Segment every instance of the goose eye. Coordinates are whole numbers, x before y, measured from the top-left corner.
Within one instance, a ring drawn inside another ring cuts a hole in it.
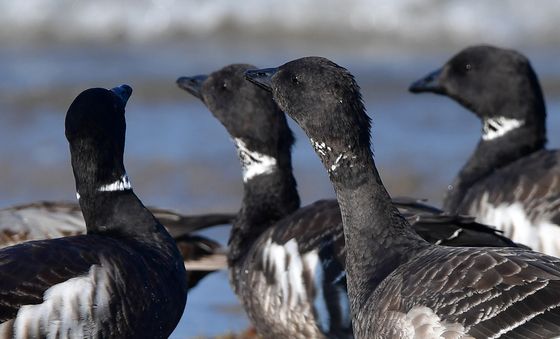
[[[465,65],[465,69],[466,71],[470,71],[472,69],[472,65],[470,63]]]
[[[299,80],[298,80],[297,76],[292,76],[292,77],[291,79],[294,84],[299,84]]]

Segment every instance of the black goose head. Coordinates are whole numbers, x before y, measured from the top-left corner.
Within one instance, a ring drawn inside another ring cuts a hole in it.
[[[482,120],[500,118],[514,119],[525,123],[539,125],[543,128],[546,114],[542,92],[538,79],[528,59],[516,51],[484,45],[480,45],[466,48],[451,58],[444,66],[412,84],[409,88],[412,93],[431,92],[448,96],[476,114]]]
[[[70,146],[72,162],[77,190],[80,195],[97,192],[113,184],[122,182],[121,188],[130,188],[123,163],[126,124],[125,119],[125,105],[132,92],[132,88],[126,84],[109,90],[101,88],[92,88],[84,91],[75,98],[68,110],[65,121],[65,133]]]
[[[369,150],[370,130],[370,119],[365,112],[359,88],[352,75],[345,69],[327,59],[319,57],[305,57],[287,63],[275,69],[251,70],[246,72],[247,79],[271,91],[275,100],[283,111],[289,115],[299,124],[309,137],[313,146],[331,175],[339,166],[346,165],[353,166],[352,162],[358,150],[366,150],[371,155]]]
[[[179,86],[203,101],[213,115],[227,130],[236,143],[242,162],[256,160],[247,158],[252,154],[258,154],[270,157],[279,162],[289,162],[291,146],[294,142],[293,135],[287,124],[285,116],[273,100],[271,93],[246,81],[244,77],[244,72],[255,67],[247,64],[234,64],[225,67],[207,76],[203,75],[188,77],[181,77],[176,81]]]

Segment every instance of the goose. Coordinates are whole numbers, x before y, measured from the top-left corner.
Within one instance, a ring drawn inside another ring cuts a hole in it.
[[[273,103],[271,93],[245,81],[244,72],[255,67],[248,64],[233,64],[207,75],[201,75],[178,78],[178,85],[203,102],[214,116],[226,129],[236,146],[243,173],[244,197],[238,217],[231,230],[229,260],[231,285],[257,330],[263,337],[318,338],[347,338],[352,336],[344,267],[344,245],[340,211],[336,200],[320,200],[301,208],[291,164],[291,149],[294,139],[283,112]],[[483,225],[475,223],[468,217],[441,215],[441,211],[410,198],[399,198],[395,203],[412,221],[416,231],[432,241],[452,245],[468,243],[489,246],[515,246],[512,242]]]
[[[376,168],[370,146],[370,119],[364,108],[359,88],[350,72],[330,60],[319,57],[306,57],[289,62],[277,68],[250,70],[246,72],[247,79],[272,92],[275,101],[305,132],[328,173],[336,193],[341,212],[346,249],[346,264],[348,291],[355,338],[548,338],[560,335],[560,259],[523,248],[507,247],[451,247],[432,244],[419,237],[393,204]]]
[[[0,337],[25,337],[128,338],[136,337],[153,338],[168,338],[184,312],[187,295],[187,277],[182,257],[172,237],[135,195],[123,164],[123,156],[125,141],[125,106],[132,92],[131,86],[123,85],[112,89],[94,88],[85,90],[76,97],[68,109],[65,121],[65,134],[70,146],[71,160],[79,202],[87,228],[87,234],[44,240],[30,241],[0,249]]]
[[[527,58],[516,51],[485,45],[466,48],[450,59],[444,66],[412,84],[409,90],[414,93],[430,92],[448,96],[470,110],[482,121],[482,133],[478,145],[449,188],[445,197],[443,209],[453,213],[462,213],[475,216],[477,221],[494,226],[503,231],[504,235],[535,250],[554,256],[560,256],[560,151],[546,149],[546,111],[542,91],[536,74]]]

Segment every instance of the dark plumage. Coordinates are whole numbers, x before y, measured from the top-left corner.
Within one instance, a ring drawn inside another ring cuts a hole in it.
[[[233,225],[230,242],[230,261],[231,283],[258,331],[263,337],[347,337],[351,335],[349,311],[347,302],[344,266],[344,241],[339,207],[335,200],[322,200],[301,208],[291,165],[291,147],[294,140],[284,115],[273,102],[269,92],[255,86],[244,79],[244,71],[255,67],[248,65],[229,65],[207,76],[183,77],[178,80],[179,86],[203,101],[212,113],[223,125],[236,143],[244,174],[244,200],[237,222]],[[408,215],[418,231],[432,241],[459,245],[465,243],[493,246],[513,245],[509,240],[500,236],[492,229],[476,223],[467,217],[441,216],[441,211],[411,199],[401,198],[394,203]]]
[[[124,84],[111,90],[97,88],[85,90],[73,101],[66,116],[66,136],[70,145],[71,158],[79,201],[86,224],[87,234],[48,240],[31,241],[0,250],[0,332],[2,337],[54,337],[119,338],[130,337],[167,338],[176,326],[183,312],[187,294],[187,278],[182,258],[172,238],[165,229],[143,205],[133,192],[123,164],[125,136],[125,105],[133,90]]]
[[[464,49],[452,58],[440,69],[417,81],[409,87],[412,92],[431,92],[448,96],[473,112],[482,121],[482,136],[474,152],[450,186],[444,201],[444,210],[452,212],[464,213],[477,216],[477,221],[495,226],[514,241],[525,244],[536,250],[560,257],[560,151],[546,149],[545,105],[538,79],[528,59],[516,51],[487,46],[476,46]]]
[[[0,209],[0,248],[14,245],[25,241],[49,239],[85,234],[86,228],[81,209],[77,203],[54,201],[41,201],[33,203],[23,204]],[[202,236],[198,236],[191,233],[213,226],[232,223],[236,214],[208,214],[187,216],[170,210],[152,207],[148,207],[154,216],[160,221],[175,240],[184,260],[189,277],[189,288],[196,286],[200,280],[210,273],[227,267],[226,250],[217,242]]]
[[[341,209],[346,247],[346,267],[354,333],[357,338],[389,338],[470,337],[547,338],[560,335],[560,259],[521,248],[495,248],[449,247],[430,244],[418,236],[394,206],[377,172],[370,148],[370,120],[364,109],[359,88],[353,77],[347,70],[324,58],[308,57],[289,62],[276,69],[247,71],[248,78],[264,87],[269,87],[281,109],[296,121],[306,133],[329,174]]]

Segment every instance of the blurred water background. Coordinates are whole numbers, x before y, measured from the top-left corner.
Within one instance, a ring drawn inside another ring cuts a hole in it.
[[[444,190],[478,141],[480,125],[474,116],[449,99],[432,95],[413,95],[406,92],[410,82],[438,67],[459,50],[471,44],[487,43],[517,49],[529,57],[542,83],[547,102],[549,146],[557,148],[560,141],[560,1],[532,2],[527,1],[359,0],[258,0],[242,1],[220,0],[106,0],[90,1],[64,0],[0,0],[0,207],[38,200],[73,200],[75,195],[63,122],[66,110],[75,96],[87,87],[112,87],[126,82],[135,89],[127,108],[127,142],[125,158],[127,170],[137,193],[146,204],[175,209],[187,213],[238,210],[242,193],[239,167],[233,147],[224,129],[198,100],[175,86],[177,76],[207,73],[233,62],[251,63],[259,67],[275,66],[300,56],[319,55],[330,58],[355,74],[362,89],[367,109],[374,120],[373,139],[376,162],[391,194],[423,197],[439,205]],[[226,273],[218,273],[207,279],[189,295],[187,310],[173,337],[213,336],[246,328],[249,324],[229,289]],[[292,123],[298,141],[294,150],[294,166],[303,204],[334,195],[327,176],[300,129]],[[205,233],[225,243],[229,229],[223,227]]]

